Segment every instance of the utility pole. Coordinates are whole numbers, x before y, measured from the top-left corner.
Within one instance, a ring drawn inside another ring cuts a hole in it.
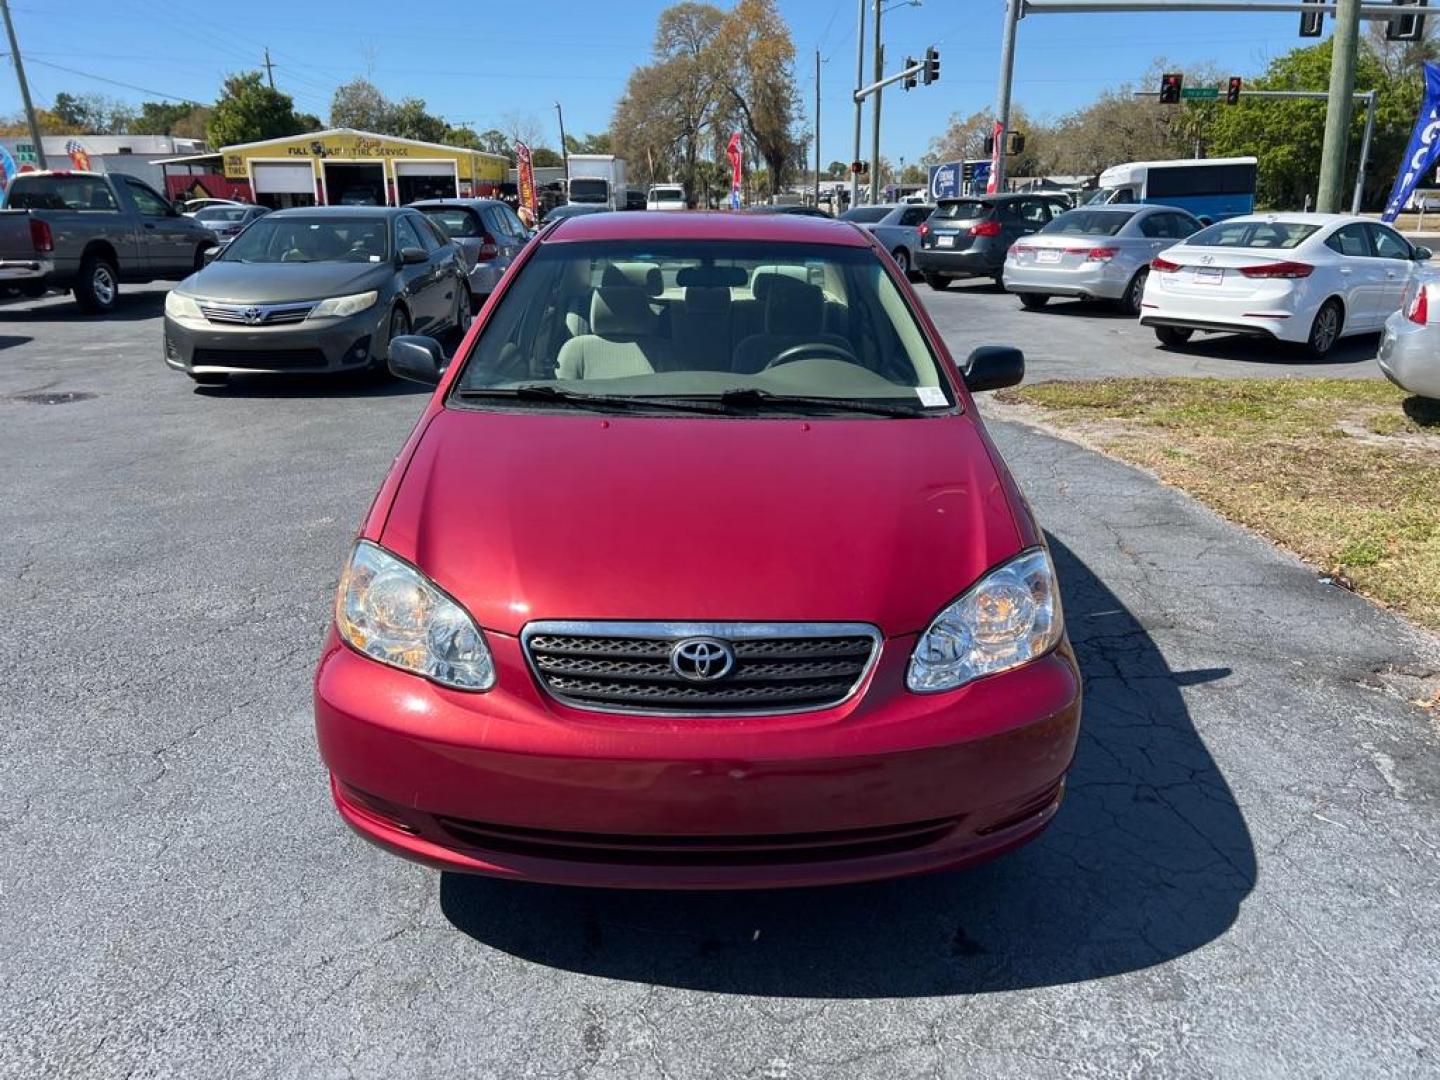
[[[869,203],[874,205],[880,202],[880,135],[882,90],[876,89],[872,109],[872,127],[871,168]],[[873,28],[873,76],[876,83],[884,79],[883,49],[881,35],[882,0],[873,0],[874,17]]]
[[[817,47],[815,54],[815,173],[813,189],[815,205],[819,207],[821,159],[820,122],[821,87],[821,58],[820,51]]]
[[[1332,64],[1317,197],[1317,211],[1324,213],[1340,212],[1341,207],[1355,76],[1360,17],[1359,0],[1337,0],[1332,47]]]
[[[995,118],[1001,128],[994,155],[990,183],[997,194],[1005,192],[1006,170],[1006,159],[1004,141],[1008,136],[1010,125],[1011,93],[1013,78],[1017,25],[1020,17],[1023,0],[1007,0],[1003,30]]]
[[[854,170],[861,159],[862,123],[863,99],[858,96],[864,84],[864,41],[865,19],[865,0],[857,0],[858,5],[857,28],[856,75],[854,109],[854,134],[853,153],[851,161],[851,198],[850,203],[852,207],[859,205],[859,173]]]
[[[556,101],[555,106],[559,122],[559,126],[566,181],[566,196],[568,201],[569,193],[568,189],[570,180],[569,158],[563,122],[563,113],[560,102]]]
[[[264,52],[264,66],[267,73],[268,83],[271,90],[275,90],[275,85],[273,75],[273,64],[270,58],[267,45]]]
[[[0,10],[3,14],[13,62],[15,68],[24,110],[39,169],[44,170],[48,168],[40,131],[23,66],[21,54],[11,17],[8,0],[0,0]]]

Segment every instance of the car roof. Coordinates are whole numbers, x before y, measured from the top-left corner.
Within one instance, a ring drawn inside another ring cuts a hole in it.
[[[333,206],[299,207],[284,209],[274,212],[269,216],[278,218],[327,217],[331,216],[351,218],[360,217],[386,218],[398,215],[410,208],[406,207],[389,207],[358,205],[351,206],[337,205]]]
[[[787,242],[860,247],[869,246],[869,238],[853,224],[826,218],[789,214],[749,214],[719,211],[675,214],[612,213],[567,217],[541,236],[544,242],[574,242],[620,240],[727,240],[755,242]]]
[[[937,200],[937,205],[972,202],[977,203],[989,203],[1014,200],[1024,198],[1040,198],[1063,199],[1063,195],[1058,192],[1008,192],[1005,193],[944,197]]]
[[[502,200],[482,197],[441,198],[418,200],[407,205],[411,208],[418,209],[428,207],[443,207],[452,206],[478,208],[487,206],[502,205],[509,205]]]
[[[1287,224],[1308,224],[1320,227],[1343,224],[1367,222],[1377,224],[1383,224],[1377,220],[1360,217],[1347,214],[1311,212],[1265,212],[1238,216],[1224,219],[1216,224],[1225,224],[1259,222],[1275,222]]]

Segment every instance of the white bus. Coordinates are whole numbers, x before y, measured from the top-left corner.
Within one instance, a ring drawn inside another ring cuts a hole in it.
[[[1253,212],[1257,161],[1255,157],[1196,159],[1126,163],[1108,168],[1100,174],[1097,190],[1086,201],[1086,205],[1137,203],[1161,204],[1187,210],[1205,224]]]

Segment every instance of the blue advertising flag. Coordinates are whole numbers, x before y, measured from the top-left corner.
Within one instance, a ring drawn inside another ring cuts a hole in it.
[[[1425,93],[1415,127],[1402,159],[1401,169],[1386,205],[1381,219],[1387,222],[1393,222],[1405,205],[1420,179],[1435,163],[1440,156],[1440,66],[1426,61],[1424,65]]]

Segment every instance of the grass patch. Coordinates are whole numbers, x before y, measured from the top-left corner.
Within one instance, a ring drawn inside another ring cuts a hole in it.
[[[1440,629],[1440,406],[1409,397],[1388,383],[1376,380],[1123,379],[1068,383],[1042,383],[999,393],[999,401],[1039,407],[1054,426],[1080,435],[1113,455],[1145,467],[1227,517],[1260,532],[1323,571],[1352,581],[1356,589],[1430,628]]]

